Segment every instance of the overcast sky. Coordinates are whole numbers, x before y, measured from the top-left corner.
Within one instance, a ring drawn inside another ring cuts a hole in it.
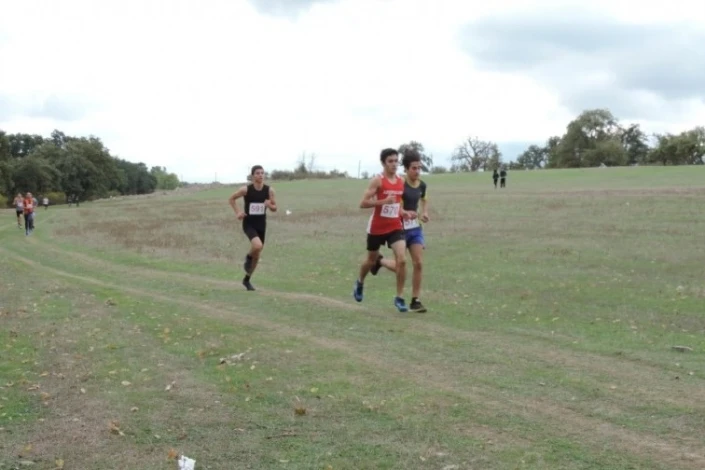
[[[363,170],[377,171],[379,149],[412,140],[421,141],[440,164],[446,164],[454,148],[470,135],[497,141],[506,159],[512,159],[528,145],[563,133],[568,122],[585,108],[608,107],[624,122],[639,122],[647,132],[678,132],[705,122],[705,15],[696,1],[573,1],[353,0],[99,0],[0,0],[0,130],[48,135],[55,127],[70,135],[99,135],[115,156],[152,165],[163,165],[190,181],[242,181],[250,165],[261,164],[267,169],[293,167],[302,152],[315,153],[320,169],[339,168],[356,176],[360,160]]]

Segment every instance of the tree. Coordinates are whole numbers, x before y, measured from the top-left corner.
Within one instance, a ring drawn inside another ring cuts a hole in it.
[[[67,143],[63,156],[57,166],[61,172],[62,190],[68,195],[73,195],[83,201],[95,197],[101,197],[106,196],[109,190],[113,189],[120,176],[114,160],[99,139],[90,136],[90,138],[72,139]]]
[[[433,156],[430,154],[426,154],[424,146],[419,142],[413,140],[409,142],[401,145],[398,149],[398,151],[402,156],[411,153],[411,154],[415,153],[419,155],[421,164],[421,168],[423,172],[430,173],[433,167]]]
[[[132,195],[137,194],[145,194],[153,192],[157,187],[158,183],[156,175],[152,174],[144,163],[135,163],[117,158],[113,158],[117,169],[117,175],[116,182],[120,185],[113,188],[117,190],[122,194]]]
[[[661,163],[662,165],[703,164],[703,158],[705,155],[705,127],[698,127],[681,133],[677,135],[669,134],[655,134],[657,144],[650,152],[648,158],[650,162]]]
[[[620,136],[622,145],[626,152],[626,164],[631,165],[642,163],[646,163],[648,160],[649,148],[646,135],[640,128],[638,124],[633,124],[622,130]]]
[[[8,136],[4,131],[0,130],[0,161],[7,161],[11,158],[10,147],[10,142]]]
[[[60,174],[54,166],[46,160],[36,155],[30,155],[25,158],[15,161],[11,170],[12,178],[12,187],[8,188],[10,195],[19,192],[24,193],[28,191],[34,194],[38,194],[50,191],[57,187],[60,179]]]
[[[101,140],[95,137],[71,137],[56,128],[48,138],[32,134],[8,134],[0,129],[0,192],[11,198],[17,190],[35,192],[62,191],[83,199],[106,196],[111,191],[117,191],[123,194],[141,194],[153,192],[157,186],[157,179],[143,163],[128,162],[112,156]],[[155,172],[159,174],[161,187],[166,189],[178,186],[179,182],[175,174],[166,172],[166,168],[156,167]]]
[[[50,136],[50,140],[53,145],[58,148],[65,148],[65,146],[70,139],[70,137],[68,137],[61,131],[55,129]]]
[[[315,170],[316,155],[312,153],[307,155],[304,151],[299,158],[297,165],[294,170],[295,173],[306,174],[313,173]]]
[[[626,150],[621,146],[621,131],[616,119],[608,109],[594,109],[584,111],[574,120],[568,124],[566,132],[562,137],[555,150],[555,157],[552,166],[567,168],[574,168],[592,166],[598,166],[602,163],[615,162],[627,162]],[[615,145],[612,141],[616,140],[620,145]]]
[[[480,169],[484,170],[498,168],[502,163],[502,156],[496,144],[490,141],[485,141],[481,140],[476,137],[470,137],[464,143],[457,147],[451,158],[452,163],[452,171],[476,171]]]
[[[555,168],[559,167],[559,162],[558,151],[559,145],[561,141],[561,137],[557,136],[551,136],[547,141],[545,146],[546,150],[546,159],[545,168]]]
[[[549,151],[548,147],[540,147],[537,145],[530,145],[523,153],[519,155],[516,162],[520,168],[530,169],[541,168],[548,162],[548,155]]]
[[[177,175],[173,173],[168,173],[165,167],[155,166],[150,169],[150,173],[155,177],[157,182],[156,189],[165,190],[171,190],[176,189],[179,185],[179,180]]]
[[[34,148],[44,143],[44,139],[41,135],[19,134],[9,134],[8,137],[10,149],[10,155],[14,158],[22,158],[29,155]]]

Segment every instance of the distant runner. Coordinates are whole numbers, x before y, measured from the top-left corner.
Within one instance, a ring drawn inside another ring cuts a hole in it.
[[[427,184],[420,179],[421,167],[420,155],[416,152],[411,151],[405,154],[402,161],[406,174],[402,199],[404,210],[417,216],[404,221],[406,246],[410,252],[413,264],[412,285],[412,297],[409,309],[413,312],[423,313],[427,311],[423,304],[419,301],[422,279],[423,253],[425,242],[422,224],[429,221],[427,202]],[[392,259],[386,259],[380,254],[375,265],[370,272],[376,276],[382,265],[391,271],[396,272],[396,261]]]
[[[16,212],[17,224],[18,228],[22,228],[21,221],[21,217],[24,212],[24,201],[21,193],[18,193],[14,199],[13,204],[15,208]]]
[[[266,210],[277,211],[274,189],[264,183],[264,171],[262,166],[256,165],[251,168],[252,183],[242,187],[229,198],[229,202],[235,212],[238,220],[242,220],[242,227],[243,231],[250,241],[251,245],[250,251],[246,256],[243,267],[246,274],[241,284],[249,291],[255,290],[250,280],[258,264],[265,240],[266,230]],[[238,208],[236,202],[240,198],[244,198],[244,212]]]
[[[401,206],[401,197],[404,192],[404,180],[396,175],[399,159],[397,150],[389,148],[383,150],[380,155],[380,159],[383,166],[383,172],[373,177],[364,193],[359,208],[375,208],[370,218],[367,230],[367,257],[360,267],[359,276],[355,283],[353,296],[358,303],[363,300],[364,281],[367,275],[376,264],[380,247],[386,244],[393,250],[396,262],[396,296],[394,300],[395,307],[401,312],[409,311],[403,296],[406,274],[405,250],[406,246],[402,220],[410,217]]]
[[[42,205],[46,208],[44,209],[47,210],[49,206],[49,199],[46,197],[44,197],[42,201]]]
[[[35,200],[30,192],[28,192],[25,197],[23,201],[24,210],[24,220],[26,236],[30,235],[34,229],[34,214]]]

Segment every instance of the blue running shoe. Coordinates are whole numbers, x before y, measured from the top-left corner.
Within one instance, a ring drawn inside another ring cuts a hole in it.
[[[396,308],[397,308],[399,312],[406,312],[409,310],[408,309],[403,298],[399,297],[395,297],[394,300],[394,304]]]
[[[361,302],[363,299],[363,284],[358,280],[356,280],[353,293],[353,296],[357,302]]]

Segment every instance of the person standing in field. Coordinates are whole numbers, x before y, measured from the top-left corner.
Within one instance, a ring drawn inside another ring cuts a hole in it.
[[[499,177],[499,175],[497,169],[495,168],[492,176],[494,184],[494,188],[497,189],[497,185]]]
[[[259,262],[265,241],[266,231],[266,213],[267,209],[273,212],[277,212],[277,207],[274,189],[264,183],[264,170],[262,166],[256,165],[251,168],[251,183],[238,189],[228,200],[235,213],[237,218],[242,221],[242,230],[248,238],[251,245],[243,266],[245,273],[242,284],[249,291],[256,290],[251,283],[251,278]],[[244,200],[244,210],[239,209],[236,201],[241,198]]]
[[[402,199],[403,210],[412,215],[412,217],[403,221],[406,247],[410,252],[413,266],[412,279],[412,296],[409,311],[423,313],[427,311],[420,299],[423,263],[423,252],[425,248],[425,242],[422,224],[429,221],[427,201],[427,184],[420,179],[421,169],[421,159],[419,153],[411,150],[404,154],[402,161],[406,174]],[[372,275],[376,275],[382,266],[393,272],[396,272],[397,264],[395,259],[384,259],[380,253],[375,264],[370,271]]]
[[[49,206],[49,200],[45,195],[42,200],[42,204],[45,208],[45,210],[47,210]]]
[[[406,244],[402,220],[406,220],[412,217],[413,213],[407,213],[401,206],[401,199],[404,192],[404,180],[397,175],[399,160],[399,155],[397,150],[390,148],[382,150],[380,157],[384,172],[373,177],[363,195],[359,207],[364,209],[373,208],[367,229],[367,257],[360,267],[359,276],[354,285],[353,296],[358,303],[363,300],[364,281],[367,275],[376,264],[381,246],[387,244],[393,251],[396,263],[395,267],[396,279],[396,295],[394,299],[394,305],[399,312],[407,312],[408,308],[404,299],[404,290],[406,275],[406,265],[405,254]]]
[[[21,221],[21,217],[24,212],[24,201],[21,193],[18,193],[14,199],[13,204],[15,208],[18,228],[22,228]]]
[[[501,172],[500,173],[500,186],[501,188],[505,188],[506,186],[506,181],[507,173],[506,168],[502,168]]]
[[[30,235],[34,229],[34,213],[35,203],[36,199],[32,196],[31,192],[27,192],[23,202],[24,221],[26,236]]]

